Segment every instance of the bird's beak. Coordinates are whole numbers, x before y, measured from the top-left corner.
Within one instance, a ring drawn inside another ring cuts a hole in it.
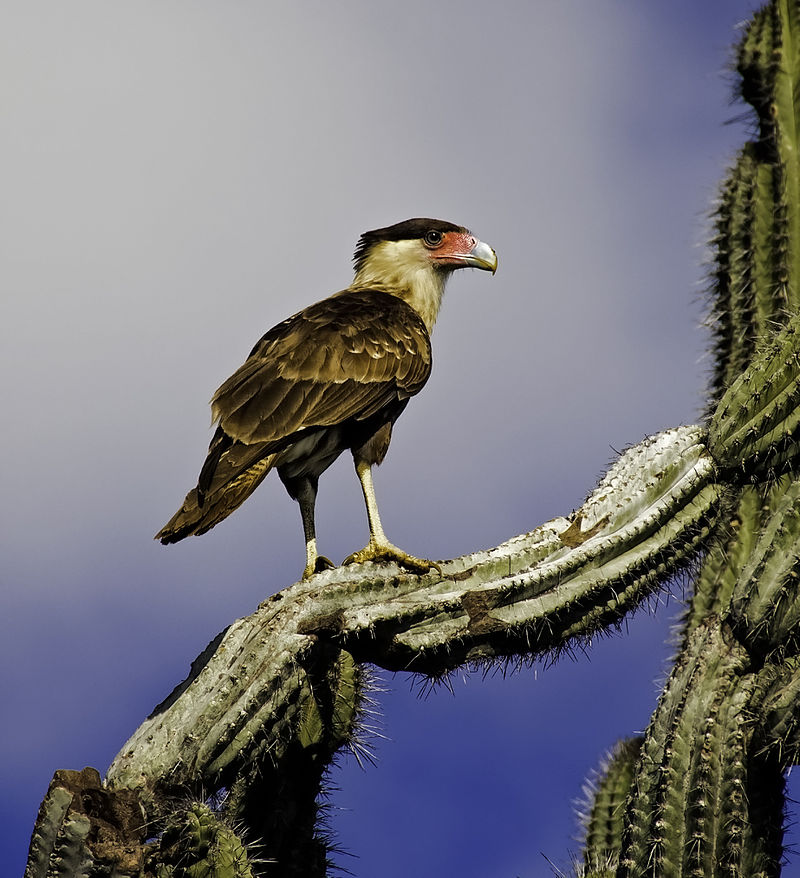
[[[491,271],[493,275],[497,269],[498,261],[495,251],[487,244],[477,239],[475,243],[469,252],[462,257],[464,262],[471,267]]]

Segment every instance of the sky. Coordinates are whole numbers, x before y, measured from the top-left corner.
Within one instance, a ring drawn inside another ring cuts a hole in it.
[[[196,481],[210,436],[208,400],[264,331],[296,310],[349,284],[353,246],[361,232],[415,216],[433,216],[466,225],[499,253],[498,273],[462,272],[453,278],[434,334],[434,375],[397,424],[391,451],[375,478],[385,530],[392,541],[421,557],[448,558],[491,546],[578,507],[619,450],[661,429],[699,419],[710,365],[702,322],[708,218],[720,177],[748,132],[731,100],[730,45],[754,4],[748,0],[437,2],[285,2],[31,0],[4,6],[0,42],[1,175],[0,391],[6,423],[0,442],[0,673],[2,780],[0,859],[10,875],[21,874],[34,817],[54,770],[92,765],[102,772],[145,716],[187,674],[190,662],[221,629],[297,579],[305,561],[299,513],[276,478],[270,478],[239,511],[207,535],[164,548],[152,539]],[[465,878],[549,875],[579,850],[575,804],[586,778],[617,739],[644,729],[669,666],[670,630],[681,610],[682,586],[629,619],[621,635],[597,640],[584,654],[510,674],[458,673],[447,688],[423,695],[414,677],[380,673],[378,763],[363,770],[345,755],[330,774],[330,817],[345,865],[356,877],[459,874]],[[366,543],[366,520],[351,461],[344,455],[321,480],[318,513],[319,551],[338,561]],[[797,857],[783,875],[800,875]]]

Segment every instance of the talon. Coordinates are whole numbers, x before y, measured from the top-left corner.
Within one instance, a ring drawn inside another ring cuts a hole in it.
[[[326,570],[335,568],[335,564],[331,560],[324,556],[317,556],[313,565],[307,565],[302,576],[302,580],[307,580],[316,574]]]
[[[344,565],[367,562],[395,562],[400,566],[410,569],[415,572],[425,573],[434,568],[441,575],[443,570],[438,562],[427,559],[418,558],[407,553],[391,544],[378,544],[370,543],[363,549],[350,555],[343,561]]]

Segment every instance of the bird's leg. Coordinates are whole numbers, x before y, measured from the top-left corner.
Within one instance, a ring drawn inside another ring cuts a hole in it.
[[[335,566],[329,559],[318,554],[315,530],[315,505],[317,490],[315,482],[307,478],[303,478],[296,487],[294,493],[300,508],[306,547],[306,564],[302,579],[307,579],[316,573]]]
[[[354,452],[355,468],[360,481],[366,506],[370,533],[369,543],[365,548],[347,557],[343,563],[348,564],[369,561],[393,561],[416,572],[426,572],[432,568],[441,572],[441,567],[437,562],[412,556],[390,543],[386,537],[381,522],[372,477],[371,464]]]

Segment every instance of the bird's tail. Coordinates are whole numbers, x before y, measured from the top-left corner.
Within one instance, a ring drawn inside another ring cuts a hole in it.
[[[264,479],[274,464],[277,455],[273,454],[265,456],[230,480],[216,486],[210,491],[204,493],[201,501],[198,495],[198,488],[193,488],[187,495],[182,506],[169,521],[154,537],[163,544],[175,543],[191,535],[199,535],[205,533],[229,515],[245,501]]]

